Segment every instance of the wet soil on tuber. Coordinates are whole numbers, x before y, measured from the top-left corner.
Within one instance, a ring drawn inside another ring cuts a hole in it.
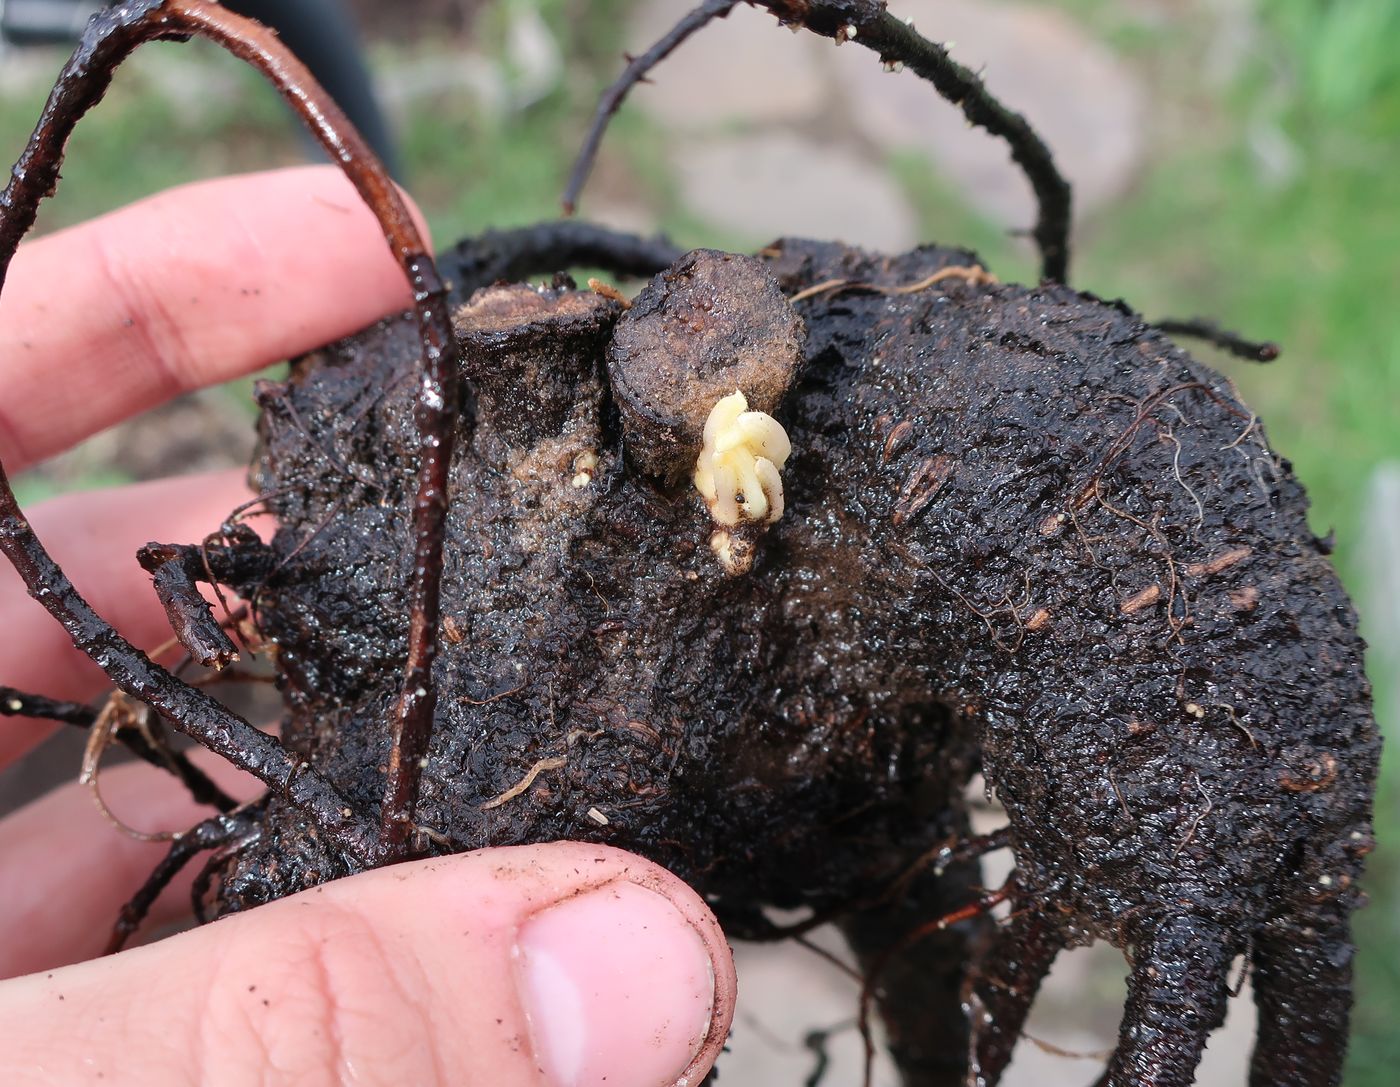
[[[999,1077],[1040,980],[1058,949],[1101,938],[1127,950],[1134,964],[1123,1037],[1107,1082],[1187,1083],[1206,1034],[1223,1016],[1230,962],[1250,955],[1262,1017],[1256,1083],[1330,1083],[1344,1049],[1350,950],[1346,927],[1366,851],[1378,744],[1352,611],[1306,518],[1305,494],[1230,385],[1124,307],[1062,286],[997,285],[967,252],[930,247],[892,258],[830,244],[784,240],[752,258],[698,251],[661,272],[630,306],[558,278],[550,289],[490,283],[500,273],[561,272],[578,253],[525,236],[463,244],[451,258],[466,392],[451,472],[437,715],[416,809],[418,847],[431,852],[574,838],[634,849],[677,872],[708,897],[735,936],[780,936],[760,907],[802,907],[842,925],[869,976],[908,1084],[948,1084]],[[283,741],[366,812],[384,797],[389,720],[404,670],[418,433],[412,417],[420,346],[407,315],[297,360],[288,381],[260,386],[262,450],[252,477],[280,526],[270,546],[236,531],[198,560],[244,597],[275,655],[286,706]],[[689,481],[709,406],[738,387],[758,398],[791,436],[781,520],[734,530],[748,563],[726,569],[709,512]],[[290,802],[272,795],[247,816],[240,847],[215,856],[214,912],[239,911],[355,869]],[[978,896],[977,861],[938,848],[968,837],[963,788],[979,769],[1006,810],[1015,862],[1009,922],[932,923]],[[619,243],[609,253],[625,271],[654,271],[675,254]]]

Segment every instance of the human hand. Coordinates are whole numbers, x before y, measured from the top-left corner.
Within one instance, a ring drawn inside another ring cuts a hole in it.
[[[727,1033],[734,992],[733,966],[718,925],[697,896],[666,871],[620,851],[574,843],[492,850],[365,873],[111,958],[86,961],[102,947],[118,908],[154,866],[164,848],[117,834],[78,787],[70,785],[0,822],[0,978],[0,1083],[311,1082],[656,1085],[699,1082]],[[346,183],[327,168],[312,167],[189,186],[26,246],[14,260],[0,305],[0,456],[11,473],[182,391],[238,376],[345,334],[409,302],[408,291],[370,217]],[[135,644],[152,647],[168,637],[163,613],[133,552],[150,539],[200,539],[247,496],[240,472],[177,479],[56,500],[31,511],[35,529],[93,605]],[[7,568],[0,571],[0,681],[55,697],[86,698],[103,680]],[[104,773],[103,796],[119,813],[139,812],[142,828],[184,829],[205,815],[170,777],[142,764]],[[48,725],[0,719],[0,767],[16,759],[48,733]],[[171,886],[151,915],[157,925],[187,914],[188,884]],[[220,783],[237,791],[237,774],[223,773]]]

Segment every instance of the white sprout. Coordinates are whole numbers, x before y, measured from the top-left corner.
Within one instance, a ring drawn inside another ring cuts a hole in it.
[[[749,411],[745,395],[740,390],[717,401],[704,426],[702,449],[692,478],[717,524],[733,527],[744,521],[770,524],[780,519],[784,509],[783,487],[779,471],[790,454],[791,445],[782,425],[764,412]]]

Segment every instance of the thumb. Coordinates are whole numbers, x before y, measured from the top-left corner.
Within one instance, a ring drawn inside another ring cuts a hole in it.
[[[700,1082],[727,1035],[736,990],[731,956],[717,923],[697,895],[666,870],[616,849],[573,843],[489,850],[393,867],[350,877],[121,955],[0,983],[0,1083],[64,1084],[101,1078],[106,1084],[460,1084],[469,1087],[659,1087]]]

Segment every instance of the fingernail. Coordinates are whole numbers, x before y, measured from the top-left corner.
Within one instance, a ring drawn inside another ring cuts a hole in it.
[[[520,929],[516,947],[522,996],[537,1056],[549,1083],[556,1087],[666,1087],[675,1084],[703,1047],[710,1024],[715,998],[714,971],[705,945],[698,933],[669,899],[644,887],[621,880],[534,914]]]

